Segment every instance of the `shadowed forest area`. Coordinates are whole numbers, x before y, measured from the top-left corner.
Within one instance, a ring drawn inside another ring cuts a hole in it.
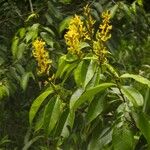
[[[149,0],[41,0],[0,0],[0,150],[150,150],[150,4]]]

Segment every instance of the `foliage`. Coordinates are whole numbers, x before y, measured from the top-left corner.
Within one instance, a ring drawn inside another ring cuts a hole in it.
[[[0,9],[2,13],[2,22],[5,22],[10,29],[6,32],[7,28],[0,29],[0,66],[0,134],[0,149],[38,149],[43,150],[54,149],[61,149],[68,150],[72,149],[99,150],[141,150],[150,148],[150,107],[149,100],[150,96],[149,45],[149,31],[150,19],[144,1],[138,0],[131,3],[128,1],[109,1],[105,0],[93,1],[56,0],[50,1],[25,1],[22,3],[19,1],[6,1],[1,0],[0,2],[4,7]]]

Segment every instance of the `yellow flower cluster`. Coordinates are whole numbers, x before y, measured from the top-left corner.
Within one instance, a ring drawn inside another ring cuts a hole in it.
[[[104,43],[105,42],[109,39],[111,38],[110,30],[112,29],[112,25],[110,25],[110,19],[111,17],[109,12],[107,11],[105,12],[103,12],[102,15],[102,24],[100,24],[99,29],[99,30],[96,35],[96,41],[93,42],[93,50],[96,55],[98,58],[100,64],[101,64],[107,61],[107,59],[106,58],[108,53],[109,53]]]
[[[83,13],[86,19],[85,24],[84,21],[82,21],[80,16],[76,15],[71,19],[68,29],[69,29],[67,33],[65,35],[65,39],[66,43],[68,46],[68,51],[73,54],[75,54],[79,57],[81,57],[83,53],[82,52],[80,49],[80,45],[81,43],[86,41],[87,40],[92,40],[94,32],[94,30],[93,26],[95,22],[95,21],[92,17],[90,13],[91,9],[90,11],[89,5],[87,5],[84,7],[84,11]]]
[[[69,27],[69,31],[65,34],[65,39],[66,43],[68,46],[68,51],[73,54],[75,54],[80,57],[81,57],[82,53],[80,50],[80,47],[81,41],[82,43],[85,37],[86,30],[84,26],[80,16],[76,15],[75,16],[75,17],[71,19]]]
[[[83,13],[85,17],[85,20],[86,18],[85,24],[87,31],[86,35],[86,39],[91,40],[93,39],[94,32],[94,28],[93,27],[96,21],[94,20],[91,14],[91,10],[89,6],[90,5],[86,5],[84,8],[84,12]]]
[[[99,63],[103,63],[108,60],[106,58],[106,57],[108,53],[105,43],[107,40],[111,38],[110,30],[112,29],[112,25],[110,25],[110,20],[111,16],[109,12],[110,11],[103,12],[102,15],[102,22],[99,27],[99,29],[96,34],[96,36],[94,39],[94,25],[96,21],[93,18],[91,14],[91,10],[87,4],[84,8],[83,15],[85,18],[86,19],[82,21],[80,16],[76,15],[75,16],[75,17],[71,19],[68,32],[65,35],[65,40],[68,47],[68,52],[72,54],[74,54],[80,57],[81,57],[83,53],[80,48],[81,43],[84,42],[88,42],[89,45],[91,45],[91,48],[94,53],[97,57],[99,61]]]
[[[32,52],[34,57],[38,63],[38,73],[39,75],[44,74],[50,75],[49,74],[49,70],[51,67],[52,61],[53,60],[49,59],[49,55],[45,48],[44,49],[45,44],[46,43],[41,40],[38,39],[33,42],[33,46],[34,50]]]
[[[108,52],[106,48],[102,42],[98,41],[94,41],[93,44],[93,50],[100,64],[102,64],[107,61],[106,55],[107,57]]]
[[[102,15],[102,19],[103,19],[102,23],[99,27],[100,31],[100,35],[99,35],[102,41],[104,41],[104,42],[111,38],[110,30],[112,29],[112,25],[110,25],[110,20],[111,16],[109,12],[110,11],[105,11],[107,12],[103,12]]]

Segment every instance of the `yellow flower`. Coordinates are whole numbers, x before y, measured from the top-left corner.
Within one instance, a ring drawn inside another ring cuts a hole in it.
[[[83,15],[84,14],[86,21],[85,20],[85,25],[87,30],[85,39],[92,40],[94,33],[94,28],[93,27],[96,21],[94,20],[91,14],[91,10],[89,6],[90,5],[86,5],[83,9],[84,9]]]
[[[107,61],[107,58],[106,58],[109,52],[108,51],[105,45],[105,42],[109,39],[111,38],[110,30],[112,29],[112,25],[110,25],[110,17],[111,17],[109,12],[107,11],[105,12],[103,12],[102,15],[102,24],[100,24],[99,29],[96,34],[96,39],[93,43],[93,50],[98,59],[100,64],[101,64]]]
[[[86,30],[84,26],[82,20],[81,22],[81,17],[77,15],[75,15],[75,17],[71,19],[69,26],[68,31],[65,35],[65,39],[66,43],[68,46],[68,51],[73,54],[75,54],[80,57],[81,57],[82,53],[82,51],[80,49],[80,45],[82,41],[83,43],[85,35],[86,31],[85,33]]]
[[[112,25],[110,25],[110,20],[111,16],[109,12],[110,11],[107,11],[102,13],[102,18],[103,20],[101,25],[99,26],[100,32],[99,36],[101,40],[105,42],[106,41],[111,38],[110,30],[112,29]]]
[[[36,60],[38,64],[38,74],[45,74],[49,75],[49,70],[51,67],[52,61],[53,60],[49,59],[49,54],[44,47],[45,46],[45,42],[44,42],[41,40],[38,39],[33,42],[33,46],[34,50],[32,51],[33,55]]]
[[[97,57],[100,63],[105,63],[103,62],[107,61],[106,57],[109,52],[108,52],[106,47],[105,44],[106,41],[111,38],[110,30],[112,29],[112,25],[110,25],[110,19],[111,17],[109,11],[103,12],[102,15],[102,24],[100,24],[99,29],[96,34],[96,37],[94,41],[94,25],[96,21],[93,18],[91,14],[91,10],[88,5],[87,4],[84,8],[83,14],[86,20],[82,21],[80,16],[76,15],[71,19],[70,24],[68,28],[69,29],[67,33],[65,35],[65,40],[68,47],[68,51],[69,53],[77,55],[79,57],[83,56],[83,52],[81,51],[80,46],[82,42],[89,42],[88,44],[90,45],[94,53]]]
[[[102,42],[98,41],[93,41],[93,50],[100,64],[102,64],[107,61],[107,57],[106,59],[108,52],[106,48]]]

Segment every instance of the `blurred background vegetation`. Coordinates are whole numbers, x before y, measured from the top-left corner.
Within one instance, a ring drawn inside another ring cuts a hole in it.
[[[53,60],[53,71],[56,72],[58,66],[57,63],[60,56],[67,53],[66,47],[64,39],[64,35],[67,31],[69,19],[75,14],[81,14],[85,5],[89,4],[92,10],[92,15],[98,23],[94,26],[98,29],[98,25],[101,21],[100,14],[105,10],[110,10],[112,18],[111,23],[113,25],[112,36],[111,40],[107,44],[108,47],[113,56],[109,58],[110,65],[112,65],[122,74],[126,72],[141,75],[146,78],[150,79],[150,5],[149,0],[41,0],[0,0],[0,149],[13,150],[19,150],[28,143],[24,150],[31,146],[36,141],[41,138],[42,133],[37,135],[30,132],[28,117],[31,104],[33,101],[39,94],[44,87],[44,83],[45,77],[38,78],[36,74],[36,68],[35,70],[36,63],[31,54],[32,46],[32,41],[39,37],[40,37],[45,41],[47,45],[46,47],[49,51]],[[31,149],[37,149],[37,147],[44,150],[45,141],[40,140]],[[137,150],[143,150],[146,142],[143,136],[138,144],[143,146],[136,147]],[[137,84],[138,89],[145,95],[146,93],[142,86]],[[147,114],[150,114],[149,104],[147,104]],[[75,83],[69,83],[67,86],[73,87]],[[33,136],[32,142],[28,139]],[[68,147],[63,147],[64,150],[69,149]],[[149,99],[149,88],[147,94]],[[85,149],[82,146],[78,149]],[[79,128],[80,122],[76,128]]]

